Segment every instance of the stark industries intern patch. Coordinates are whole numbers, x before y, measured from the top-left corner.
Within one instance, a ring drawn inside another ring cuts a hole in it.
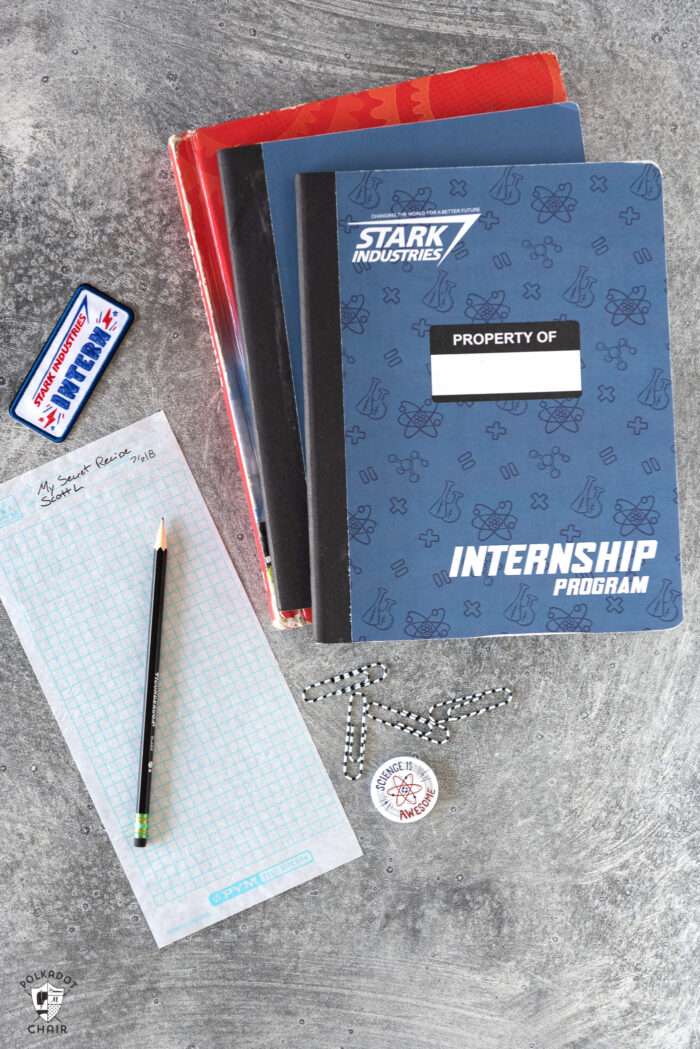
[[[23,382],[9,409],[12,417],[56,443],[65,439],[133,320],[133,312],[127,307],[87,284],[81,284],[76,290],[53,331]]]

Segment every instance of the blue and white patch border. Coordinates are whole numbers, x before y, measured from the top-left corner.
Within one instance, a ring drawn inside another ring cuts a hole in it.
[[[76,289],[29,371],[22,382],[18,391],[9,407],[9,413],[12,418],[55,443],[62,443],[70,432],[85,406],[96,385],[133,322],[134,316],[133,310],[87,283],[82,283]],[[97,296],[109,307],[116,307],[126,315],[126,320],[121,331],[116,337],[113,345],[109,347],[99,364],[83,397],[64,432],[59,436],[53,435],[17,413],[17,409],[26,390],[39,368],[53,348],[53,342],[67,317],[81,295],[88,293]]]

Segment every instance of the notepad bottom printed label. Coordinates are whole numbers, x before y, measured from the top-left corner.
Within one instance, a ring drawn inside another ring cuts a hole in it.
[[[313,862],[313,855],[310,851],[306,850],[297,855],[232,884],[209,895],[209,901],[212,906],[218,906],[241,895]]]

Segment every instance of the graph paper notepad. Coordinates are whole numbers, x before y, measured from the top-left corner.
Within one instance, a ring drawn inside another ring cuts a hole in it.
[[[361,855],[361,851],[166,418],[161,412],[0,486],[0,594],[158,944],[162,946]],[[148,847],[133,849],[133,819],[139,751],[154,531],[161,516],[166,518],[169,552]]]

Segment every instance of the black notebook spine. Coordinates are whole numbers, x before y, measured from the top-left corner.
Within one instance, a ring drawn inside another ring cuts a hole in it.
[[[322,642],[351,641],[350,594],[341,333],[335,177],[332,173],[299,174],[296,179],[297,217],[306,431],[307,478],[313,620],[315,639]]]
[[[311,601],[306,486],[299,428],[262,151],[261,145],[219,150],[218,158],[236,292],[236,302],[250,396],[255,445],[258,457],[266,527],[276,596],[280,611],[309,607]]]

